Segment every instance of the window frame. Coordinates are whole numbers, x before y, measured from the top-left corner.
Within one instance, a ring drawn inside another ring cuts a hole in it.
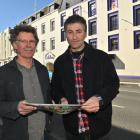
[[[133,0],[133,3],[136,2],[140,1],[140,0]]]
[[[118,8],[118,0],[115,0],[116,4],[117,5],[113,5],[116,7],[113,8],[112,2],[114,1],[111,0],[107,0],[107,5],[108,11],[112,10],[116,10],[114,9]]]
[[[138,9],[140,13],[140,5],[137,5],[133,7],[133,25],[136,26],[140,25],[140,16],[138,21],[138,17],[137,12]],[[140,14],[139,13],[139,15],[140,15]]]
[[[137,40],[139,35],[140,38],[140,30],[136,30],[138,31],[134,31],[134,49],[140,49],[140,46],[138,47],[137,48],[138,44],[138,40]],[[140,45],[140,40],[139,43]]]
[[[41,42],[41,50],[43,53],[46,49],[46,42],[47,41],[43,40]]]
[[[81,15],[81,10],[80,6],[76,6],[78,7],[73,8],[73,16],[74,14]]]
[[[55,29],[55,19],[51,19],[50,22],[50,31],[54,31]]]
[[[60,13],[61,24],[60,22],[62,28],[64,25],[65,19],[66,21],[66,13],[65,12],[61,14]]]
[[[45,34],[46,30],[46,26],[45,23],[42,23],[41,26],[41,34]]]
[[[113,12],[113,13],[108,14],[108,31],[118,30],[119,29],[119,17],[118,17],[118,11],[117,12]],[[116,24],[115,22],[113,22],[113,20],[112,20],[114,17],[117,17],[117,19],[115,18],[115,20],[117,20]],[[115,25],[114,27],[113,25]],[[115,23],[115,24],[114,24]]]
[[[108,36],[108,51],[118,51],[119,49],[119,34],[116,34]],[[117,39],[118,43],[117,49],[116,47],[115,49],[113,45],[112,47],[112,41],[113,39]]]
[[[62,28],[61,31],[61,42],[66,41],[66,34],[64,30],[64,28]]]
[[[53,37],[51,38],[50,39],[50,50],[54,50],[55,48],[55,38]]]
[[[96,8],[96,0],[91,0],[93,1],[89,1],[88,4],[88,17],[90,17],[95,16],[97,11]],[[93,9],[95,12],[96,13],[92,13],[91,9],[92,11],[91,6],[93,5],[95,4],[95,8]]]
[[[89,39],[89,41],[88,41],[91,46],[96,49],[97,47],[97,38],[91,38],[93,39]],[[91,45],[94,44],[96,45]]]
[[[88,30],[89,28],[88,33],[89,36],[97,34],[97,18],[92,19],[88,20]],[[96,26],[95,26],[95,31],[94,28],[93,29],[94,26],[91,25],[94,24],[94,22]]]

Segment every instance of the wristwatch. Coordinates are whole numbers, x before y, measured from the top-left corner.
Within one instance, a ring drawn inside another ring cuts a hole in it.
[[[103,106],[103,100],[101,96],[97,96],[97,97],[99,101],[99,106]]]

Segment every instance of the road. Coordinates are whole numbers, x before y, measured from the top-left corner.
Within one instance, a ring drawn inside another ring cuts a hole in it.
[[[114,99],[113,104],[113,111],[112,122],[113,126],[109,134],[110,138],[110,140],[140,140],[140,87],[136,85],[121,85],[119,95]],[[55,115],[54,118],[54,122],[53,129],[54,131],[52,135],[53,136],[52,140],[65,140],[64,131],[64,129],[62,123],[61,116],[57,115]]]
[[[121,85],[120,90],[120,92],[113,102],[113,111],[112,122],[113,126],[109,134],[110,139],[108,140],[140,140],[140,87],[137,85]],[[51,135],[51,140],[65,140],[64,129],[61,117],[60,115],[54,115],[53,123],[52,128],[53,132]]]
[[[136,85],[122,85],[120,88],[120,93],[117,97],[113,102],[113,116],[112,120],[113,124],[113,127],[111,131],[111,139],[115,140],[117,136],[118,140],[126,139],[127,140],[140,140],[140,87]]]

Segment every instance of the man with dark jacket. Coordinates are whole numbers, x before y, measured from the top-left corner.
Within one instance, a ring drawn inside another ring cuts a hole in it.
[[[46,67],[36,60],[33,57],[39,40],[36,31],[36,29],[28,25],[19,25],[10,30],[10,41],[17,55],[12,61],[5,65],[0,68],[0,116],[3,122],[2,129],[1,140],[44,140],[44,131],[46,131],[49,125],[49,121],[50,115],[45,113],[41,110],[39,110],[35,107],[28,105],[28,102],[39,103],[51,103],[49,95],[50,88],[49,83],[48,71]]]
[[[87,27],[86,22],[84,18],[78,15],[71,15],[66,21],[64,25],[65,30],[67,39],[69,46],[67,50],[60,56],[56,60],[54,64],[54,71],[52,79],[52,95],[53,99],[56,103],[75,104],[81,104],[81,109],[73,112],[69,114],[63,116],[64,128],[65,126],[67,140],[97,140],[105,136],[109,131],[111,127],[112,107],[112,101],[118,93],[119,85],[119,79],[116,72],[113,64],[111,60],[108,55],[104,52],[100,50],[94,49],[85,42],[84,41],[86,37]]]

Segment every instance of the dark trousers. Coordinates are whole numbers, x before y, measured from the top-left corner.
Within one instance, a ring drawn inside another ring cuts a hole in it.
[[[66,132],[66,136],[67,140],[91,140],[89,133],[84,133],[76,135],[74,135],[68,132]]]
[[[109,136],[105,136],[101,138],[101,136],[99,139],[99,136],[96,136],[93,134],[88,133],[88,132],[76,135],[74,135],[68,132],[66,132],[66,140],[109,140]]]

